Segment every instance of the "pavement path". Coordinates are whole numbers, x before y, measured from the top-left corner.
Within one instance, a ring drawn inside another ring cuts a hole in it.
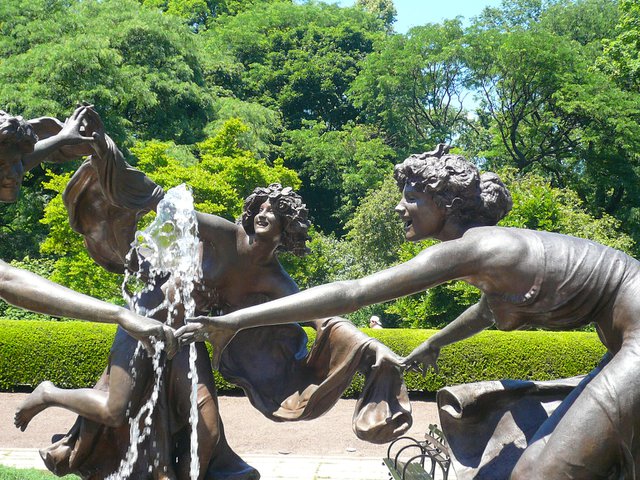
[[[357,439],[350,427],[356,400],[340,400],[332,410],[322,417],[311,421],[278,423],[268,420],[253,408],[244,396],[220,396],[220,409],[229,443],[242,457],[261,472],[263,480],[384,480],[389,476],[381,461],[386,453],[386,445],[375,445]],[[49,445],[53,435],[66,433],[75,420],[77,415],[59,408],[50,408],[35,417],[25,432],[21,432],[13,426],[13,416],[17,407],[27,395],[22,393],[0,393],[0,464],[15,466],[22,468],[44,468],[36,450]],[[432,398],[411,399],[415,422],[408,434],[420,439],[430,423],[438,423],[435,403]]]

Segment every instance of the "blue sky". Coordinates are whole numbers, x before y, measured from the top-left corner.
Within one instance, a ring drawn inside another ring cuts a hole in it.
[[[461,16],[467,19],[477,15],[487,6],[492,6],[496,7],[501,4],[501,0],[394,0],[394,4],[397,11],[397,20],[394,26],[395,31],[404,33],[410,28],[414,26],[423,25],[427,23],[436,23],[440,22],[444,19],[449,19]],[[353,5],[356,0],[340,0],[335,2],[343,6]]]

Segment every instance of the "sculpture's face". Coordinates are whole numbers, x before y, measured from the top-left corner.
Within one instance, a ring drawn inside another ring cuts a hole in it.
[[[283,229],[282,218],[274,212],[270,202],[266,201],[261,205],[259,210],[254,219],[254,227],[255,235],[271,239],[279,239]]]
[[[15,202],[18,197],[22,183],[24,174],[24,167],[22,161],[23,152],[19,145],[14,143],[0,142],[0,202]]]
[[[0,202],[12,202],[16,201],[22,184],[24,173],[23,156],[33,152],[35,144],[38,139],[34,132],[32,127],[20,117],[12,116],[3,111],[0,111]]]
[[[431,193],[418,191],[413,187],[408,185],[404,187],[402,198],[395,209],[405,225],[405,236],[408,241],[417,241],[429,238],[437,238],[444,226],[446,219],[446,215],[444,209],[438,206],[434,201]]]

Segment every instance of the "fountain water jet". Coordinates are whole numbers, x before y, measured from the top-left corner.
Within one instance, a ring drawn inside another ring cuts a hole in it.
[[[202,276],[199,254],[198,226],[191,193],[186,185],[182,184],[169,190],[158,205],[156,217],[146,229],[137,232],[127,259],[130,265],[133,255],[137,256],[141,266],[132,274],[144,286],[135,293],[130,293],[131,271],[126,271],[122,291],[130,306],[136,313],[149,317],[162,310],[167,310],[166,322],[174,327],[184,322],[184,318],[193,316],[195,312],[195,302],[192,297],[194,285]],[[130,418],[130,446],[117,471],[109,476],[108,480],[128,478],[138,457],[138,447],[150,433],[153,412],[156,407],[161,390],[164,362],[162,342],[153,342],[153,364],[154,382],[151,395],[135,416]],[[197,394],[198,376],[196,368],[196,346],[191,344],[189,358],[191,389],[190,424],[191,428],[190,443],[190,480],[197,480],[199,473],[197,428],[198,415]],[[158,280],[164,281],[161,288],[165,295],[163,301],[152,310],[140,304],[141,297],[155,288]],[[135,356],[142,354],[143,350],[139,343]],[[159,466],[157,458],[154,465]]]

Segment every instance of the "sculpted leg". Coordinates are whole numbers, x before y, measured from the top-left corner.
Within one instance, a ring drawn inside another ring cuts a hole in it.
[[[44,382],[37,387],[18,410],[15,416],[15,425],[23,431],[32,418],[46,408],[55,406],[65,408],[91,420],[108,426],[117,427],[123,424],[126,420],[125,415],[132,388],[130,375],[115,367],[111,372],[110,388],[108,392],[88,388],[82,389],[61,389],[55,386],[50,382]]]
[[[132,374],[132,368],[137,368],[139,376],[143,374],[144,367],[142,358],[132,361],[133,355],[137,341],[123,332],[119,331],[112,349],[110,358],[108,391],[87,388],[79,389],[61,389],[49,382],[43,382],[34,390],[17,411],[15,417],[15,425],[22,430],[26,429],[32,418],[45,409],[52,406],[64,408],[98,423],[113,427],[118,427],[126,422],[126,412],[134,390],[134,380]]]

